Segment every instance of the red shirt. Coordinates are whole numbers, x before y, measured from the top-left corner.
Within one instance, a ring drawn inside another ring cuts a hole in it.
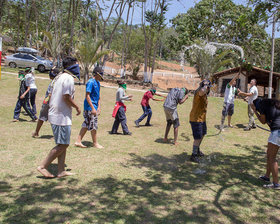
[[[153,93],[152,95],[151,91],[147,91],[144,95],[142,99],[141,104],[143,106],[149,106],[149,99],[153,98]]]

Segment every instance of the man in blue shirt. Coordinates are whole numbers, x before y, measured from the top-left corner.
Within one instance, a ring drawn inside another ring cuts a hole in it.
[[[98,116],[100,113],[100,83],[103,79],[103,69],[98,66],[94,68],[93,73],[93,78],[89,79],[89,80],[86,85],[86,97],[84,101],[84,113],[83,113],[85,120],[82,125],[82,127],[75,143],[75,146],[83,148],[84,148],[88,147],[82,144],[82,140],[87,131],[91,131],[91,134],[93,142],[93,146],[97,148],[104,148],[97,141],[98,118]]]

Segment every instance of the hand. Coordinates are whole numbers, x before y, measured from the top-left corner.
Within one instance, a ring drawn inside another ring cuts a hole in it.
[[[96,116],[97,115],[97,111],[96,110],[92,110],[91,113],[92,115]]]
[[[98,107],[97,111],[97,115],[100,115],[101,111]]]
[[[24,97],[26,96],[22,95],[21,94],[20,99],[24,99]]]
[[[79,107],[77,107],[76,109],[77,115],[76,113],[77,116],[80,115],[81,111]]]
[[[131,98],[134,96],[132,95],[127,96],[130,98]]]

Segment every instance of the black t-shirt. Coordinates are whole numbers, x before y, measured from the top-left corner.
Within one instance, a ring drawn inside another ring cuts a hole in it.
[[[271,100],[264,100],[260,102],[260,106],[259,110],[260,114],[261,114],[265,115],[266,119],[266,121],[271,130],[271,131],[278,130],[280,129],[280,109],[278,109],[273,105]]]

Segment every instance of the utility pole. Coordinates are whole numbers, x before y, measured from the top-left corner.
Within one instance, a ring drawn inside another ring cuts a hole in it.
[[[275,26],[276,20],[276,16],[275,13],[273,17],[272,32],[272,40],[271,57],[271,66],[269,76],[269,85],[268,98],[271,99],[272,97],[272,87],[273,75],[274,59],[274,55],[275,39]]]

